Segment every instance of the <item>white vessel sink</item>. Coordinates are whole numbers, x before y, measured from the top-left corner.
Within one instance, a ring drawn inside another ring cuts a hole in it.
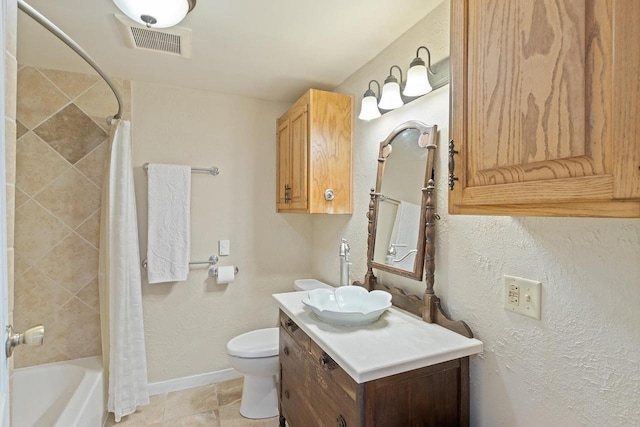
[[[345,286],[334,289],[316,289],[309,292],[301,301],[311,309],[320,320],[331,324],[345,326],[360,326],[375,322],[391,305],[391,296],[388,292],[376,290],[369,292],[360,286]]]

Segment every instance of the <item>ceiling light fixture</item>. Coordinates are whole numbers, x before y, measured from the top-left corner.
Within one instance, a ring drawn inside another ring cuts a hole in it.
[[[183,20],[187,14],[193,10],[196,4],[196,0],[172,0],[168,1],[148,0],[113,0],[117,7],[131,19],[150,28],[165,28],[173,26],[177,24]]]
[[[374,83],[378,86],[378,93],[380,93],[380,87],[379,83],[375,80],[371,80],[369,83],[368,90],[364,93],[362,101],[360,114],[358,119],[369,121],[380,117],[381,113],[378,107],[378,98],[375,93],[371,88],[371,84]]]
[[[431,66],[431,54],[427,46],[420,46],[416,51],[416,56],[411,62],[407,74],[406,82],[403,82],[403,71],[398,65],[391,66],[388,76],[385,80],[382,89],[376,80],[370,80],[368,89],[364,94],[362,101],[359,119],[369,121],[377,118],[386,113],[413,101],[424,95],[449,83],[449,58],[445,58]],[[378,98],[370,86],[375,82],[378,86]],[[427,55],[427,62],[420,57],[420,51],[424,49]],[[395,67],[400,73],[399,79],[392,74]]]

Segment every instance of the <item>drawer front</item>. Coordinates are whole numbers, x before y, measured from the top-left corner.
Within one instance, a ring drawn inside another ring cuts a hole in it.
[[[311,356],[323,370],[325,377],[333,382],[345,392],[351,399],[355,401],[357,393],[357,384],[332,358],[318,346],[315,342],[311,341],[310,344],[310,352]]]
[[[297,427],[353,427],[357,426],[356,419],[356,408],[355,399],[345,393],[343,389],[331,379],[326,370],[309,352],[299,346],[290,334],[281,328],[280,335],[280,356],[281,372],[280,403],[282,411],[290,426]]]
[[[285,330],[294,340],[297,343],[304,349],[308,352],[310,345],[310,339],[298,326],[294,321],[287,316],[284,312],[280,311],[280,325],[281,329]]]

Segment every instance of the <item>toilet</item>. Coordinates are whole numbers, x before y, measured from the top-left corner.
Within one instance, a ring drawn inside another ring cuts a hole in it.
[[[241,415],[247,418],[255,419],[270,418],[278,415],[278,400],[276,379],[279,369],[278,353],[279,349],[279,327],[255,330],[242,334],[230,340],[226,346],[228,357],[233,368],[244,374],[244,379],[240,410]],[[308,291],[320,288],[332,288],[331,286],[314,279],[299,279],[294,282],[294,290],[299,291]]]

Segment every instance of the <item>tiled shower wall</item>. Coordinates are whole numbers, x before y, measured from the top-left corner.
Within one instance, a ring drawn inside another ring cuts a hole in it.
[[[104,163],[108,148],[109,128],[105,118],[118,111],[115,98],[106,83],[99,76],[20,66],[17,75],[17,122],[15,209],[15,293],[14,326],[20,332],[40,322],[45,326],[45,344],[38,348],[17,348],[14,366],[22,367],[101,354],[100,318],[97,280],[101,191]],[[128,82],[117,82],[127,106],[131,87]]]

